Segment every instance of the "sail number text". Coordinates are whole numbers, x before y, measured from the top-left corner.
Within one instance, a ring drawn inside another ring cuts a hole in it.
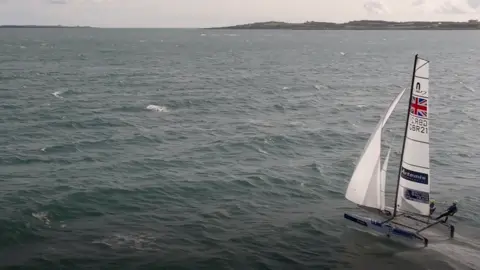
[[[415,117],[411,117],[409,125],[409,130],[425,134],[428,134],[428,120]]]

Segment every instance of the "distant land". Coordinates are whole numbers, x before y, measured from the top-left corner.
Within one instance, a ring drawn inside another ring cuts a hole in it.
[[[52,25],[0,25],[0,28],[93,28],[89,26],[70,26]]]
[[[308,21],[304,23],[291,23],[271,21],[269,22],[261,22],[232,26],[208,28],[211,29],[270,29],[303,30],[480,30],[480,22],[477,20],[471,20],[464,22],[436,21],[421,21],[399,22],[376,20],[358,20],[345,23],[318,22],[312,21]]]

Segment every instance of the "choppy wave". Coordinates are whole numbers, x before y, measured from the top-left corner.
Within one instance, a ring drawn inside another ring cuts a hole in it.
[[[378,43],[378,32],[324,32],[321,37],[302,31],[242,31],[237,34],[221,30],[82,30],[17,30],[0,32],[0,38],[12,46],[0,46],[2,58],[0,121],[0,157],[2,186],[0,200],[0,267],[47,269],[62,268],[111,268],[113,264],[133,268],[226,269],[453,269],[463,262],[465,267],[478,268],[478,239],[467,237],[452,243],[432,242],[430,248],[412,251],[387,239],[350,230],[341,215],[356,208],[343,197],[356,160],[385,107],[400,89],[409,82],[414,49],[424,48],[432,64],[431,163],[433,195],[437,201],[460,200],[460,211],[453,219],[459,226],[468,225],[468,229],[458,229],[460,235],[478,235],[479,221],[474,218],[480,203],[477,180],[480,146],[475,142],[476,127],[480,118],[475,89],[479,89],[473,47],[479,43],[477,36],[466,33],[408,32],[382,33],[384,40]],[[393,150],[387,179],[396,179],[404,125],[406,99],[401,101],[384,132],[384,146],[391,146]],[[390,195],[394,188],[393,180],[386,187]]]

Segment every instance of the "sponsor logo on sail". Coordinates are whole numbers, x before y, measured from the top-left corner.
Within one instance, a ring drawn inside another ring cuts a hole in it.
[[[409,200],[421,203],[429,204],[429,193],[421,191],[405,188],[404,191],[404,197]]]
[[[415,93],[422,95],[424,95],[428,92],[424,90],[423,90],[421,86],[420,82],[417,82],[415,88]]]
[[[416,183],[427,184],[428,184],[428,174],[414,171],[412,170],[407,169],[402,166],[401,173],[401,177],[405,179]]]

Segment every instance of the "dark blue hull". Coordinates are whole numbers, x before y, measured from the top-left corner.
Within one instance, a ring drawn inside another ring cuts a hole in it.
[[[418,240],[422,241],[426,247],[428,244],[428,240],[418,234],[388,223],[383,223],[379,221],[369,218],[362,217],[345,213],[343,217],[358,224],[390,237],[395,236],[405,239]]]

